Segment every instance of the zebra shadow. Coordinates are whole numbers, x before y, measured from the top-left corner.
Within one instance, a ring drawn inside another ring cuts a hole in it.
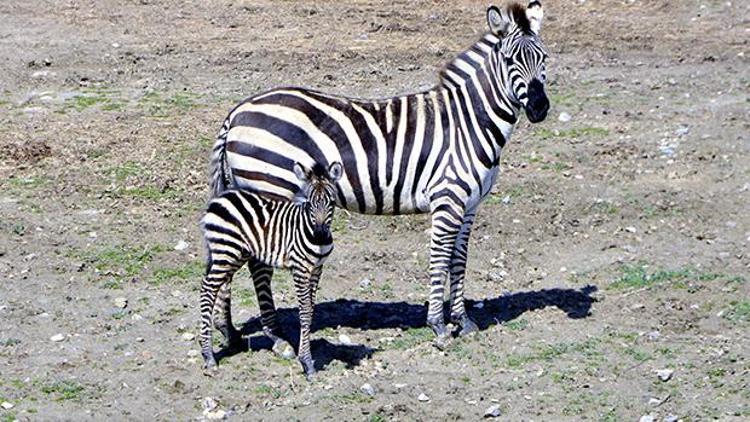
[[[597,300],[590,295],[597,291],[597,286],[590,285],[577,289],[567,289],[559,288],[520,292],[505,295],[480,301],[467,300],[467,311],[469,315],[483,331],[495,325],[514,320],[526,312],[551,307],[555,307],[561,310],[571,319],[580,319],[590,316],[592,304]],[[340,299],[316,304],[312,332],[328,328],[349,327],[364,330],[395,329],[407,330],[426,326],[427,305],[404,302],[366,302],[350,299]],[[346,367],[358,366],[361,360],[369,358],[380,349],[362,345],[335,344],[323,339],[314,339],[311,344],[316,369],[323,369],[335,360],[342,362]],[[248,347],[243,350],[231,351],[227,350],[219,352],[218,357],[226,357],[241,351],[271,350],[272,342],[263,335],[260,318],[255,316],[243,324],[241,331],[243,335],[248,336]],[[297,308],[279,308],[278,317],[286,339],[296,347],[299,340],[299,323],[297,315]]]

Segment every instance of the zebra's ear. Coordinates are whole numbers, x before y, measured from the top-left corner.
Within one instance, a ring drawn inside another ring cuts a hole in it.
[[[529,1],[526,11],[526,15],[528,19],[529,23],[529,28],[533,33],[538,35],[540,31],[542,23],[543,17],[543,8],[541,2],[536,0]]]
[[[328,171],[329,175],[329,179],[333,182],[334,182],[338,181],[341,177],[343,173],[343,167],[341,162],[336,161],[332,163],[329,167]]]
[[[310,173],[308,169],[304,167],[305,166],[298,162],[295,162],[293,169],[294,172],[296,176],[299,180],[304,182],[308,182],[310,177],[309,173]]]
[[[487,19],[489,28],[492,33],[500,37],[504,37],[507,33],[508,29],[512,22],[508,17],[507,13],[502,13],[500,9],[492,4],[487,10]]]

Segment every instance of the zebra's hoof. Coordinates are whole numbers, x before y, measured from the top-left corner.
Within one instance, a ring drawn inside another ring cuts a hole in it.
[[[205,375],[209,376],[213,376],[218,370],[218,365],[214,357],[213,356],[207,357],[204,356],[204,360],[203,371]]]
[[[459,324],[461,329],[458,333],[459,336],[464,337],[479,331],[479,327],[472,320],[467,317],[464,317]]]
[[[312,359],[308,358],[309,359],[300,359],[300,362],[303,368],[305,375],[305,376],[308,381],[312,381],[316,372],[315,368],[314,367],[314,362]]]
[[[288,360],[293,359],[296,355],[293,347],[286,341],[281,339],[277,339],[274,343],[272,350],[278,357]]]
[[[438,349],[443,351],[449,348],[453,342],[453,339],[450,333],[445,333],[447,334],[438,335],[433,342],[433,345]]]

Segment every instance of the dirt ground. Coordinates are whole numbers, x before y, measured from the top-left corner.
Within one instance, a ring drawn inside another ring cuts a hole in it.
[[[658,420],[748,420],[750,416],[750,71],[748,55],[750,3],[737,1],[546,1],[543,37],[551,53],[548,69],[552,110],[546,122],[532,126],[524,118],[507,147],[495,192],[480,209],[470,250],[467,285],[471,313],[483,330],[442,353],[429,344],[433,335],[424,327],[429,233],[426,216],[368,217],[339,212],[335,224],[336,249],[324,272],[315,319],[313,354],[320,371],[313,383],[306,382],[297,363],[275,358],[259,329],[257,303],[246,271],[234,281],[234,320],[249,338],[250,351],[223,355],[218,375],[204,376],[197,344],[197,295],[204,258],[197,223],[208,194],[208,151],[227,111],[241,98],[278,85],[301,85],[359,97],[382,97],[430,88],[440,67],[484,32],[486,2],[262,1],[6,1],[0,2],[0,412],[0,420],[189,420],[223,416],[238,420],[477,420],[496,405],[503,420],[637,420],[647,414]],[[296,335],[294,294],[287,273],[276,273],[274,287],[290,339]]]

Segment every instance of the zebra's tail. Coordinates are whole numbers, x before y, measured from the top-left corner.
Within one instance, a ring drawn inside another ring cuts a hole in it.
[[[213,146],[211,160],[211,197],[217,197],[229,187],[229,182],[226,159],[226,142],[230,125],[230,120],[227,116]]]

